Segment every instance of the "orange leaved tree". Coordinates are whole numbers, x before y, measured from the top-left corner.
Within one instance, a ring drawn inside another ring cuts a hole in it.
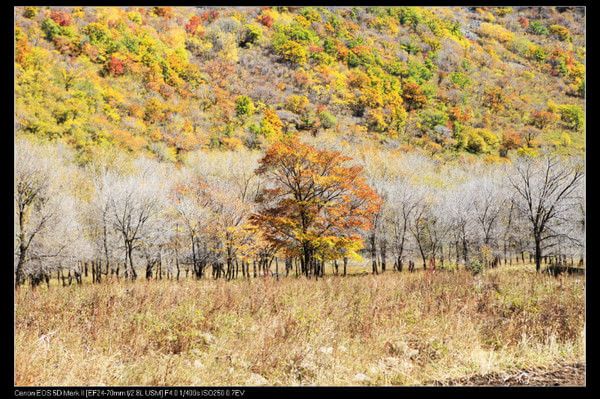
[[[265,184],[258,197],[259,209],[251,218],[267,239],[291,257],[299,257],[302,271],[306,276],[322,274],[322,266],[325,260],[357,256],[356,251],[362,248],[362,239],[360,233],[370,228],[370,216],[380,208],[380,200],[376,193],[368,186],[362,176],[362,167],[345,165],[352,159],[336,151],[320,150],[303,143],[296,137],[290,137],[285,140],[272,145],[261,160],[256,173],[264,179]]]

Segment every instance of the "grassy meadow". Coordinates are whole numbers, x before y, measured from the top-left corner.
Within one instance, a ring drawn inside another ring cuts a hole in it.
[[[559,365],[584,362],[584,278],[574,276],[554,277],[535,273],[532,266],[500,266],[475,277],[464,270],[408,273],[387,272],[376,276],[326,277],[317,281],[291,277],[278,280],[269,277],[235,281],[209,280],[109,282],[98,285],[40,287],[34,290],[24,287],[16,291],[15,385],[403,385],[430,385],[441,381],[502,371],[508,372],[533,367],[553,369]]]

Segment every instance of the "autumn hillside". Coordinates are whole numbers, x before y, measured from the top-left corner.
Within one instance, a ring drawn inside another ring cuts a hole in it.
[[[17,134],[53,141],[62,141],[77,149],[78,159],[83,162],[113,148],[154,154],[161,160],[176,161],[189,151],[212,148],[237,149],[243,147],[259,150],[293,132],[337,141],[420,151],[437,156],[485,156],[492,161],[518,153],[530,155],[547,151],[577,155],[584,151],[585,41],[584,8],[449,8],[311,8],[290,7],[222,8],[121,8],[15,7],[15,112]]]

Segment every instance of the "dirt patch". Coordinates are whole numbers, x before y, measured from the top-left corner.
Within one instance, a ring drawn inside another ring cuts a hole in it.
[[[582,362],[576,364],[562,365],[552,369],[535,369],[523,370],[513,373],[493,373],[485,375],[478,375],[451,380],[434,382],[433,385],[438,386],[585,386],[585,366]]]

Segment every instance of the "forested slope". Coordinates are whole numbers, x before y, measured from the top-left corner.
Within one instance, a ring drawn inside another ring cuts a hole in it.
[[[583,8],[404,8],[315,8],[285,7],[241,8],[124,8],[98,8],[16,7],[15,12],[16,134],[65,142],[76,149],[80,163],[115,149],[154,154],[161,160],[177,161],[190,151],[212,148],[238,149],[243,146],[259,150],[295,131],[329,140],[424,152],[436,156],[459,156],[484,155],[492,161],[517,153],[534,155],[546,151],[580,155],[584,151],[585,19]]]

